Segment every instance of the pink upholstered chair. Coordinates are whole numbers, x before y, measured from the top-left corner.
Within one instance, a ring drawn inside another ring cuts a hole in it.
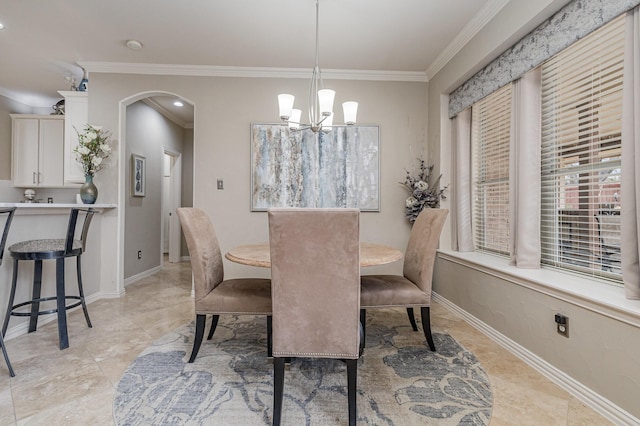
[[[440,235],[448,213],[447,209],[433,209],[427,208],[422,211],[414,223],[406,249],[403,268],[403,276],[389,275],[365,275],[361,277],[361,322],[365,328],[366,310],[373,308],[406,307],[413,329],[417,332],[417,328],[413,314],[413,308],[421,307],[421,320],[425,337],[430,349],[435,352],[435,345],[433,341],[430,324],[430,309],[433,269]]]
[[[269,220],[273,306],[274,407],[273,424],[279,426],[282,412],[285,358],[297,357],[318,358],[334,358],[346,360],[349,416],[349,425],[355,425],[357,416],[356,402],[357,362],[360,354],[361,330],[359,322],[360,288],[359,245],[359,211],[355,209],[272,209],[268,211]]]
[[[267,315],[268,352],[270,356],[271,335],[270,331],[271,315],[271,284],[269,279],[245,278],[224,280],[224,273],[222,256],[213,226],[208,216],[204,210],[197,208],[178,208],[177,211],[189,250],[195,289],[195,301],[196,327],[193,347],[189,363],[194,361],[201,345],[205,329],[206,315],[212,315],[212,323],[208,338],[212,339],[220,314],[228,314]]]

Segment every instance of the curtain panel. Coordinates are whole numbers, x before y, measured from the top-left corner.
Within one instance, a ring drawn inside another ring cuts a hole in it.
[[[640,249],[638,241],[640,240],[640,93],[640,10],[637,8],[627,13],[626,21],[623,94],[622,141],[621,212],[621,248],[622,273],[625,290],[625,294],[628,299],[640,299]]]
[[[527,73],[520,79],[514,82],[512,93],[511,130],[509,175],[510,185],[509,201],[510,207],[510,246],[511,264],[521,268],[539,268],[541,256],[540,225],[541,197],[541,173],[540,169],[541,157],[541,75],[539,67]]]
[[[466,109],[458,114],[452,121],[453,190],[452,209],[454,213],[454,218],[452,226],[452,241],[453,249],[462,252],[474,251],[472,227],[472,191],[471,142],[471,109]]]

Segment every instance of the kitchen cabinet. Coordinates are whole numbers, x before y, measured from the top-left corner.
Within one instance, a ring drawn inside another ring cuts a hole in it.
[[[77,161],[74,151],[78,144],[78,136],[77,131],[81,132],[86,126],[88,122],[88,93],[76,91],[59,91],[58,93],[65,98],[64,148],[64,184],[67,186],[77,186],[73,184],[81,184],[85,182],[84,172],[81,164]]]
[[[63,169],[64,115],[45,115],[11,114],[12,122],[12,182],[14,187],[63,187]]]

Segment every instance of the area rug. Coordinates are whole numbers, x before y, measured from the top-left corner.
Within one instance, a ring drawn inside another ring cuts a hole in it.
[[[194,327],[192,323],[164,336],[142,352],[128,368],[119,382],[114,400],[114,419],[117,425],[270,425],[272,417],[273,363],[266,355],[266,318],[255,316],[222,316],[213,339],[204,341],[196,360],[191,365],[186,362],[191,351]],[[487,425],[491,416],[492,394],[488,378],[475,356],[446,334],[433,333],[437,352],[428,351],[422,332],[413,332],[409,326],[405,311],[394,309],[368,312],[366,349],[358,364],[358,424],[371,425]],[[347,425],[346,365],[338,360],[318,360],[294,359],[285,372],[283,412],[282,425]]]

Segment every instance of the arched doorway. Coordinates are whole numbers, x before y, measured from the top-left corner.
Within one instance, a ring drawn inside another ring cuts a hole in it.
[[[174,157],[172,171],[180,175],[174,178],[168,189],[171,209],[192,203],[193,135],[194,107],[192,103],[177,94],[158,91],[139,93],[120,102],[120,133],[119,192],[118,197],[121,208],[118,215],[119,242],[119,260],[123,287],[160,270],[163,259],[163,206],[167,200],[163,200],[164,153],[169,153]],[[171,254],[172,261],[180,261],[181,234],[176,214],[169,233],[170,245],[174,250]],[[133,191],[132,157],[143,160],[143,191]],[[168,102],[178,99],[185,105],[190,113],[179,115],[167,107]],[[188,178],[184,179],[184,170]]]

